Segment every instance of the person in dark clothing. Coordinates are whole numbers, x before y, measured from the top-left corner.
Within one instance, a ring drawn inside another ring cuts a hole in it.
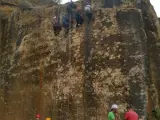
[[[71,21],[70,21],[72,25],[74,16],[74,11],[76,10],[77,6],[74,2],[70,2],[66,5],[68,6],[66,7],[69,19],[70,20],[71,18]]]
[[[53,18],[53,27],[55,35],[58,35],[61,30],[60,18],[56,16]]]
[[[82,16],[81,17],[81,12],[80,11],[82,10],[78,9],[77,10],[75,14],[76,26],[77,27],[81,26],[83,24],[84,20]]]

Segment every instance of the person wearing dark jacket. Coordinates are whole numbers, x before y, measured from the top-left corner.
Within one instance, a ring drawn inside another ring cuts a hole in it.
[[[71,18],[71,21],[70,21],[72,25],[74,16],[74,11],[76,10],[77,6],[74,2],[70,2],[68,3],[66,8],[69,19],[70,20]]]
[[[79,9],[77,9],[75,13],[76,26],[77,27],[81,26],[83,24],[84,20],[81,14],[81,10]]]
[[[56,16],[53,18],[53,27],[55,35],[58,35],[61,30],[60,18]]]

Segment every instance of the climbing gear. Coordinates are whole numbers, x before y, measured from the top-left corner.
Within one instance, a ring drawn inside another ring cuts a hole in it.
[[[64,15],[62,18],[62,24],[65,29],[68,29],[69,27],[69,21],[68,16]]]

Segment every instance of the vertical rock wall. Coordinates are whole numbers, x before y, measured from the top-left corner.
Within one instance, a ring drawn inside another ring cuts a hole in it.
[[[130,87],[130,98],[129,103],[131,103],[137,110],[140,116],[146,116],[146,109],[145,109],[147,105],[147,85],[148,73],[147,68],[148,70],[147,62],[148,64],[147,53],[147,49],[146,51],[147,43],[147,39],[144,28],[142,16],[137,11],[131,10],[127,12],[118,12],[119,23],[121,30],[121,36],[123,40],[123,44],[125,52],[124,61],[124,71],[128,79],[128,83]]]
[[[158,19],[157,17],[153,7],[148,1],[142,1],[142,10],[144,23],[145,27],[145,31],[147,36],[147,48],[148,48],[147,52],[148,56],[148,73],[149,71],[148,78],[149,76],[148,82],[149,92],[148,90],[149,98],[150,99],[152,99],[152,102],[149,102],[148,105],[149,113],[151,110],[151,109],[159,106],[160,97],[159,94],[159,85],[160,77],[158,72],[159,70],[160,63],[159,46],[160,38],[159,40],[160,32]]]
[[[116,103],[119,105],[121,114],[123,112],[127,103],[131,103],[139,114],[141,119],[145,119],[146,115],[146,108],[149,111],[155,106],[153,105],[156,95],[158,89],[155,85],[159,83],[157,78],[158,62],[156,58],[158,55],[158,42],[156,42],[156,46],[151,46],[150,42],[157,39],[158,34],[157,29],[157,25],[150,27],[148,23],[157,23],[152,19],[146,18],[146,16],[150,10],[145,10],[141,11],[137,9],[97,9],[95,12],[95,19],[90,28],[90,32],[83,32],[87,30],[85,25],[79,28],[73,28],[70,35],[66,37],[64,29],[58,36],[54,35],[51,19],[55,12],[55,7],[51,8],[41,7],[32,9],[34,10],[22,12],[18,11],[13,13],[8,20],[1,21],[0,27],[2,31],[0,35],[1,39],[1,61],[0,73],[1,87],[0,92],[1,96],[0,103],[0,117],[5,120],[22,120],[34,119],[36,113],[40,113],[44,120],[48,115],[54,120],[70,120],[81,119],[91,120],[98,119],[103,120],[107,119],[107,113],[110,109],[111,104]],[[85,38],[86,33],[90,37],[86,40]],[[154,91],[155,95],[151,95]]]

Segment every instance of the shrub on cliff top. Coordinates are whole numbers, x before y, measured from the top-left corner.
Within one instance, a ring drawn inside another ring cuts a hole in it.
[[[25,1],[21,1],[18,5],[19,8],[24,11],[27,10],[31,10],[32,8],[32,6],[29,2]]]

